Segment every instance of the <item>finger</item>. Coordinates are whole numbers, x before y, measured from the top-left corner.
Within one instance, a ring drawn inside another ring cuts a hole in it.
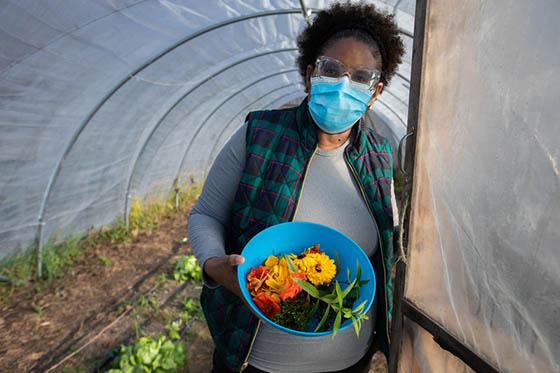
[[[245,260],[243,256],[235,254],[233,254],[228,256],[228,263],[233,266],[234,265],[242,264]]]

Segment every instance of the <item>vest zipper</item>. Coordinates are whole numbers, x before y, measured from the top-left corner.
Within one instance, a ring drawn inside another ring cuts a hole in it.
[[[383,271],[383,275],[384,283],[386,283],[386,271],[384,259],[383,244],[382,242],[378,225],[374,215],[371,209],[361,181],[358,176],[353,166],[347,158],[346,151],[344,154],[344,158],[347,164],[351,170],[359,187],[360,190],[367,208],[375,224],[379,243],[381,252],[381,259]],[[385,305],[384,309],[386,318],[385,327],[386,325],[386,332],[387,340],[390,344],[390,339],[388,327],[389,320],[387,311],[388,301],[386,287],[384,292],[385,298]]]
[[[301,188],[299,197],[297,201],[295,210],[292,216],[291,220],[292,222],[297,213],[299,206],[299,204],[303,190],[305,182],[309,168],[309,166],[317,150],[318,146],[316,145],[307,164],[302,180],[302,186]]]
[[[259,319],[256,330],[250,345],[249,350],[247,354],[241,367],[240,372],[241,372],[247,368],[248,364],[248,359],[250,354],[259,329],[260,325],[262,321]],[[317,146],[316,145],[307,164],[302,180],[302,186],[300,192],[300,197],[303,190],[304,185],[306,177],[308,172],[309,166],[316,152],[317,148]],[[292,221],[293,219],[296,215],[299,205],[300,198],[298,198],[296,205],[295,211],[290,220]]]
[[[257,327],[251,342],[248,353],[247,354],[241,367],[240,372],[244,371],[248,365],[249,364],[248,361],[249,356],[252,350],[253,345],[260,327],[262,321],[259,318],[258,322]]]

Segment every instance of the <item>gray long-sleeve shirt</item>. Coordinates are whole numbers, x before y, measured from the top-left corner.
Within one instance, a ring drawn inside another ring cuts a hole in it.
[[[330,226],[348,235],[355,240],[368,256],[372,256],[378,248],[378,239],[376,227],[369,213],[355,181],[343,158],[343,151],[349,141],[334,150],[323,150],[319,148],[310,163],[294,221],[312,221]],[[373,337],[375,303],[368,313],[369,319],[362,324],[362,330],[359,339],[352,328],[342,330],[333,340],[329,335],[315,338],[296,336],[279,330],[265,323],[259,328],[249,359],[250,364],[262,370],[270,372],[306,372],[319,371],[323,372],[343,369],[356,363],[365,353]],[[189,240],[201,267],[209,257],[225,255],[224,238],[225,227],[229,224],[230,210],[245,163],[246,142],[245,144],[246,123],[229,140],[217,157],[208,175],[200,197],[189,217]],[[205,285],[211,287],[218,285],[204,274]]]

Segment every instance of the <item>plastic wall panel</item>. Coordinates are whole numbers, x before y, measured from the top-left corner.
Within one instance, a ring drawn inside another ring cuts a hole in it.
[[[43,212],[46,240],[57,230],[62,236],[111,222],[123,213],[128,180],[132,180],[133,195],[142,197],[155,187],[170,188],[193,127],[228,94],[231,87],[242,87],[250,76],[232,68],[228,78],[208,82],[182,101],[181,96],[205,77],[236,61],[256,53],[295,46],[295,38],[305,24],[297,1],[186,1],[182,0],[98,1],[75,0],[62,6],[59,1],[12,0],[0,4],[0,258],[19,245],[28,246],[37,238],[39,218]],[[216,121],[208,120],[209,131],[201,131],[195,144],[197,157],[186,157],[181,174],[186,175],[209,163],[211,149],[219,150],[224,140],[215,133],[225,121],[236,115],[243,99],[251,100],[286,83],[271,79],[268,87],[265,82],[247,91],[215,113]],[[189,35],[204,28],[241,16],[280,9],[293,9],[297,13],[257,18],[219,28],[174,49],[168,50]],[[294,67],[294,53],[287,59],[274,54],[242,65],[256,77],[267,67],[270,73]],[[373,1],[385,9],[397,11],[397,18],[406,30],[412,30],[410,8],[413,1]],[[331,1],[305,0],[308,8],[325,8]],[[150,61],[152,62],[120,87],[121,82]],[[395,102],[395,111],[407,116],[400,103]],[[397,91],[407,101],[408,92],[406,87]],[[282,90],[261,104],[279,99]],[[289,83],[296,83],[301,79],[294,73]],[[390,113],[385,116],[389,128],[393,119]],[[408,59],[401,69],[406,72]],[[177,102],[177,107],[164,115]],[[53,181],[48,194],[49,179]],[[152,60],[167,51],[160,59]]]
[[[434,341],[432,336],[418,325],[405,318],[404,321],[401,347],[400,356],[401,360],[398,367],[398,372],[405,373],[430,373],[434,372],[465,373],[473,373],[473,370],[452,354],[444,350]]]
[[[147,68],[120,88],[90,121],[65,161],[49,202],[51,207],[47,213],[46,237],[56,228],[65,226],[84,229],[91,225],[108,219],[124,209],[127,185],[134,158],[154,126],[161,120],[166,121],[179,118],[166,116],[167,111],[180,100],[181,124],[187,124],[188,131],[183,138],[188,138],[196,126],[224,95],[228,95],[250,77],[286,69],[293,66],[294,54],[289,52],[269,54],[249,60],[226,70],[202,85],[187,96],[183,96],[207,77],[251,55],[294,47],[280,31],[275,31],[279,43],[273,43],[267,40],[263,47],[258,47],[260,41],[250,37],[243,37],[256,27],[273,30],[277,17],[295,17],[299,15],[274,15],[262,20],[252,20],[224,27],[227,34],[219,44],[214,40],[217,52],[212,56],[214,49],[208,50],[208,34],[206,40],[183,44]],[[158,172],[152,180],[155,184],[171,184],[177,172],[177,153],[172,153],[173,158],[161,159],[157,166]],[[176,125],[172,127],[174,133],[167,139],[176,139],[181,134]],[[284,30],[295,35],[296,30]],[[185,61],[184,65],[174,61]],[[242,42],[232,43],[239,38]],[[91,219],[96,216],[100,219]]]
[[[430,0],[428,4],[422,83],[416,152],[410,234],[410,251],[405,296],[480,356],[504,372],[556,372],[560,370],[560,253],[557,249],[560,245],[560,179],[559,162],[560,116],[557,100],[560,95],[560,45],[556,42],[560,30],[556,18],[560,11],[560,3],[551,1],[512,4],[506,1],[474,2]],[[425,347],[422,341],[412,347],[419,352]]]
[[[189,158],[189,165],[183,165],[183,172],[191,172],[199,169],[203,169],[206,165],[206,160],[212,147],[204,144],[212,145],[216,139],[212,138],[221,128],[224,123],[229,117],[226,112],[216,112],[212,119],[206,122],[205,131],[200,133],[198,137],[198,141],[194,141],[191,148],[186,156]],[[251,93],[260,96],[266,93],[268,84],[272,87],[283,85],[298,81],[299,77],[298,72],[292,72],[266,79],[266,81],[261,82],[250,88]],[[237,102],[238,107],[247,101],[238,96],[228,104],[230,111],[236,106],[229,106]],[[258,75],[251,79],[252,82],[260,77]]]
[[[136,195],[136,186],[139,179],[154,180],[166,180],[169,188],[177,174],[187,146],[200,144],[206,149],[211,149],[213,144],[204,138],[213,133],[201,128],[206,117],[226,98],[252,82],[280,71],[293,69],[294,51],[285,51],[256,58],[233,67],[205,83],[180,102],[163,120],[152,141],[148,143],[145,152],[141,154],[132,179],[132,189]],[[265,89],[273,88],[274,79],[267,79],[259,85]],[[191,157],[186,157],[183,166],[195,172]],[[230,116],[235,107],[228,106]],[[193,138],[198,129],[198,139]],[[206,125],[218,124],[207,121]],[[278,49],[287,48],[279,44]],[[296,75],[292,73],[292,79],[297,79]]]

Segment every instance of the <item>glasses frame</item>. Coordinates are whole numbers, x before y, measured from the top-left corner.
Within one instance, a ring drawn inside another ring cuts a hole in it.
[[[362,84],[366,85],[366,83],[354,81],[352,78],[353,73],[358,70],[364,70],[371,74],[370,75],[369,84],[368,82],[370,92],[374,93],[379,82],[381,77],[381,71],[365,67],[361,67],[353,69],[348,67],[343,63],[335,58],[322,55],[318,56],[315,63],[313,76],[325,76],[319,74],[319,64],[325,61],[329,61],[334,62],[342,66],[344,70],[343,74],[335,78],[339,78],[345,75],[348,75],[349,79],[353,82],[357,84]]]

